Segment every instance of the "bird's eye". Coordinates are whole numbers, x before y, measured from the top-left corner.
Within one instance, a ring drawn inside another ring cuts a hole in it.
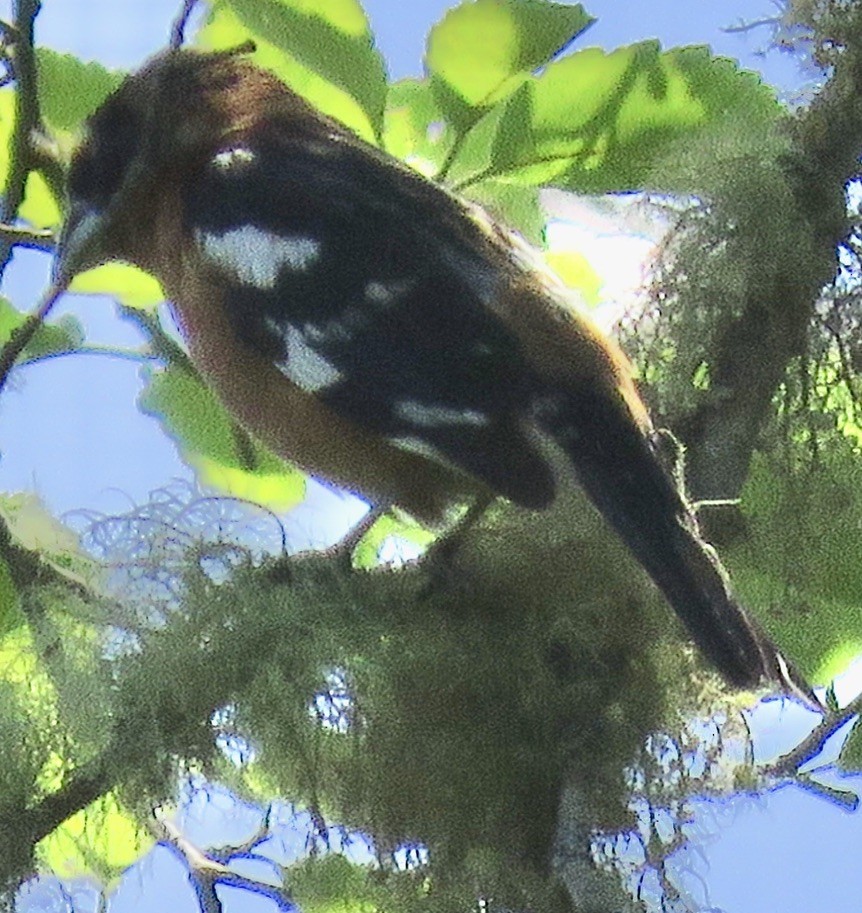
[[[97,206],[105,205],[121,186],[125,174],[140,146],[143,130],[140,116],[129,106],[118,102],[104,106],[91,121],[88,138],[73,161],[69,172],[68,185],[70,194],[73,198],[86,200]]]

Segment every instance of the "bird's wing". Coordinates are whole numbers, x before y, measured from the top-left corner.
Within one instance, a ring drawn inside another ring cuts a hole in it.
[[[219,150],[185,191],[184,210],[201,251],[226,288],[228,313],[244,343],[267,355],[291,379],[355,425],[464,470],[497,492],[524,506],[542,507],[554,498],[554,475],[524,429],[529,423],[544,430],[565,450],[585,489],[663,591],[704,651],[732,682],[750,686],[766,676],[809,698],[806,685],[734,600],[721,567],[704,544],[683,495],[655,452],[647,414],[632,384],[624,358],[585,323],[557,308],[552,294],[514,264],[519,254],[502,244],[483,244],[483,229],[443,191],[338,135],[322,143],[296,142],[264,131]]]
[[[184,216],[209,267],[217,272],[225,290],[227,310],[243,342],[270,357],[289,379],[313,393],[346,419],[401,446],[431,455],[476,477],[498,493],[526,506],[543,507],[553,498],[553,476],[525,433],[525,419],[540,387],[516,335],[488,306],[506,283],[505,269],[470,242],[469,216],[446,193],[403,169],[389,166],[362,147],[341,140],[317,145],[263,132],[225,144],[184,187]]]

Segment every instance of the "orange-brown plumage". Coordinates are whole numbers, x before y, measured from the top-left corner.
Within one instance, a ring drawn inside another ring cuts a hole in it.
[[[165,242],[161,255],[151,261],[138,264],[159,277],[175,311],[192,358],[206,380],[236,419],[276,454],[305,471],[377,502],[396,504],[420,520],[431,525],[439,524],[454,501],[482,487],[429,459],[400,449],[337,415],[321,401],[284,377],[270,360],[238,344],[219,300],[218,289],[200,266],[196,253],[186,244],[174,218],[164,216],[154,222],[154,236]]]

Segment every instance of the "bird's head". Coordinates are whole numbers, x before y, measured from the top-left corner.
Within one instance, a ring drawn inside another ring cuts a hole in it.
[[[274,104],[295,105],[298,113],[308,108],[276,78],[253,65],[246,55],[251,47],[245,46],[228,51],[205,53],[186,50],[168,50],[154,57],[139,71],[129,76],[88,120],[82,140],[73,157],[68,174],[69,207],[55,267],[57,280],[68,279],[82,271],[112,259],[130,259],[141,247],[139,234],[150,220],[152,201],[165,199],[164,188],[182,182],[183,176],[208,158],[212,149],[232,133],[242,131]]]

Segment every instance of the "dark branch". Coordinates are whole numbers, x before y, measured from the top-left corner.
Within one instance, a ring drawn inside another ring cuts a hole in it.
[[[44,136],[38,99],[37,67],[34,50],[34,23],[40,9],[40,0],[15,0],[15,23],[2,29],[4,41],[12,41],[12,65],[16,84],[15,101],[15,127],[11,138],[9,169],[0,205],[0,277],[5,272],[14,246],[19,244],[44,250],[51,250],[53,238],[50,232],[20,230],[13,225],[23,200],[28,176],[34,168],[48,169],[45,161],[46,155],[38,138]],[[53,287],[35,312],[14,331],[0,353],[0,392],[4,387],[14,363],[34,336],[63,289]]]
[[[19,327],[14,330],[9,339],[0,352],[0,394],[4,388],[10,373],[15,363],[44,321],[48,314],[65,290],[64,286],[53,285],[48,291],[39,307]]]
[[[107,753],[72,775],[61,788],[47,796],[31,809],[24,811],[18,828],[22,840],[29,845],[34,845],[56,829],[61,823],[86,807],[110,790],[118,781],[122,767],[116,767],[114,777],[108,774],[109,769],[104,760]]]
[[[830,738],[851,719],[862,712],[862,692],[843,708],[831,712],[814,728],[810,734],[791,751],[780,757],[776,762],[761,770],[765,775],[777,777],[796,775],[800,767],[819,753]]]
[[[0,206],[0,222],[13,223],[23,201],[27,178],[33,166],[32,157],[33,137],[42,132],[41,119],[38,100],[37,71],[34,49],[34,23],[40,9],[40,0],[15,0],[14,41],[12,52],[12,60],[16,84],[15,103],[15,128],[11,139],[9,169]],[[0,276],[4,272],[11,256],[13,242],[6,238],[0,238]]]
[[[172,25],[171,30],[169,44],[170,48],[175,49],[182,47],[185,42],[185,33],[188,23],[196,5],[198,0],[184,0],[182,7]]]
[[[0,224],[0,241],[4,241],[16,246],[21,246],[38,250],[49,253],[54,251],[56,247],[56,240],[55,233],[50,230],[30,229],[9,224]]]
[[[862,142],[862,39],[862,7],[853,3],[841,9],[839,24],[829,24],[854,39],[844,42],[841,53],[836,55],[832,75],[810,107],[796,117],[787,116],[786,127],[792,147],[782,164],[801,232],[786,242],[798,246],[797,269],[769,269],[774,253],[761,249],[752,261],[754,271],[737,316],[725,326],[710,357],[712,387],[694,412],[673,424],[688,448],[687,466],[689,486],[693,499],[736,498],[742,489],[762,427],[771,413],[773,398],[794,359],[805,358],[814,305],[823,288],[834,279],[838,265],[837,249],[850,234],[844,189],[848,180],[859,171],[858,157]],[[816,37],[821,44],[835,43],[836,37],[820,32]]]

